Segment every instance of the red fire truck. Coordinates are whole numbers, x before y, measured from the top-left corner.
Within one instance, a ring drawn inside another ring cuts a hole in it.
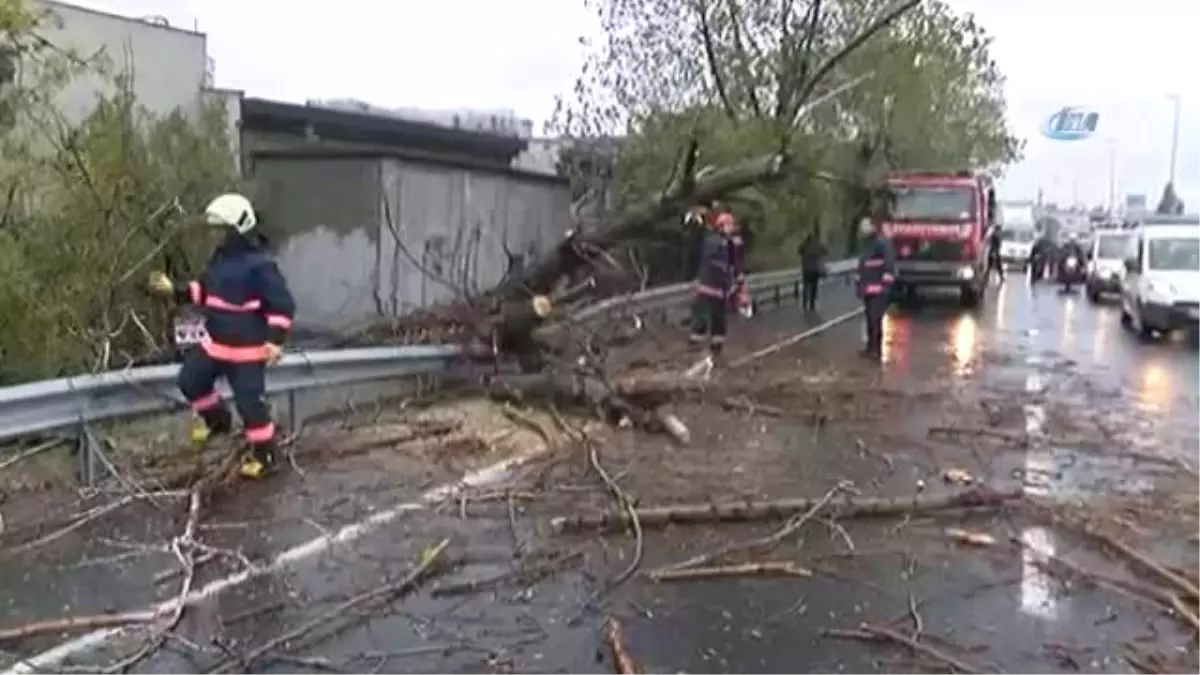
[[[987,281],[987,237],[995,220],[996,202],[994,186],[990,177],[971,171],[910,171],[889,175],[887,186],[891,194],[882,224],[883,233],[891,239],[896,253],[897,287],[901,292],[910,292],[921,287],[958,287],[961,301],[966,307],[980,303]]]

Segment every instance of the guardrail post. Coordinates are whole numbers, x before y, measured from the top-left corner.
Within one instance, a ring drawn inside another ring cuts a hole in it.
[[[300,431],[302,425],[298,415],[297,394],[295,390],[287,392],[286,396],[289,434],[294,438]]]
[[[782,296],[780,290],[781,286],[777,285],[773,287],[774,295],[774,299],[777,306],[782,304]]]
[[[92,487],[100,478],[104,477],[108,463],[104,461],[97,461],[103,459],[102,443],[91,430],[89,425],[85,423],[80,426],[76,447],[79,463],[79,479],[86,487]]]

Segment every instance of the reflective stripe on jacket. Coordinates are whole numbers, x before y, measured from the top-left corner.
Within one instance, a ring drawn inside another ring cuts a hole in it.
[[[207,337],[201,341],[202,348],[214,359],[232,362],[252,362],[266,360],[266,343],[282,344],[290,333],[295,313],[295,302],[284,278],[273,259],[244,236],[231,233],[214,253],[201,279],[187,283],[187,298],[199,308],[205,320]]]
[[[889,288],[895,279],[895,259],[890,241],[881,235],[875,233],[865,240],[859,256],[858,265],[858,292],[862,297],[879,295],[887,292]]]

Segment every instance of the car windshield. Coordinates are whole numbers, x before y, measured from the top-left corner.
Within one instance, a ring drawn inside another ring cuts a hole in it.
[[[1029,243],[1034,241],[1035,235],[1032,230],[1002,230],[1000,236],[1002,241],[1022,243]]]
[[[1124,259],[1129,253],[1132,236],[1126,235],[1103,235],[1098,238],[1096,257],[1099,259]]]
[[[1200,270],[1200,239],[1192,238],[1162,238],[1150,240],[1148,248],[1148,267],[1153,270],[1174,271],[1195,271]]]
[[[893,186],[891,190],[893,199],[890,210],[891,219],[898,221],[920,221],[965,222],[970,220],[975,210],[975,191],[969,187],[961,186]]]

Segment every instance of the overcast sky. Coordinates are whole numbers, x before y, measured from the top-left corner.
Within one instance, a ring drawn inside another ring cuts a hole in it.
[[[554,94],[570,89],[582,60],[579,36],[596,32],[596,23],[578,0],[342,0],[328,5],[290,0],[77,0],[76,4],[128,15],[163,15],[174,25],[206,31],[218,86],[245,90],[248,95],[299,102],[309,98],[354,97],[384,106],[509,108],[541,122],[552,112]],[[1033,198],[1040,186],[1049,200],[1104,203],[1108,196],[1110,156],[1115,153],[1118,192],[1147,193],[1154,204],[1168,175],[1173,106],[1167,94],[1182,94],[1182,117],[1176,182],[1190,212],[1200,208],[1200,78],[1194,74],[1195,22],[1200,13],[1193,0],[1141,0],[1135,4],[1089,0],[950,0],[953,6],[974,12],[996,38],[994,53],[1008,80],[1007,92],[1014,131],[1029,140],[1025,163],[1011,170],[1001,190],[1008,198]],[[1102,114],[1095,138],[1077,142],[1050,141],[1039,136],[1041,122],[1064,105],[1088,105]]]

